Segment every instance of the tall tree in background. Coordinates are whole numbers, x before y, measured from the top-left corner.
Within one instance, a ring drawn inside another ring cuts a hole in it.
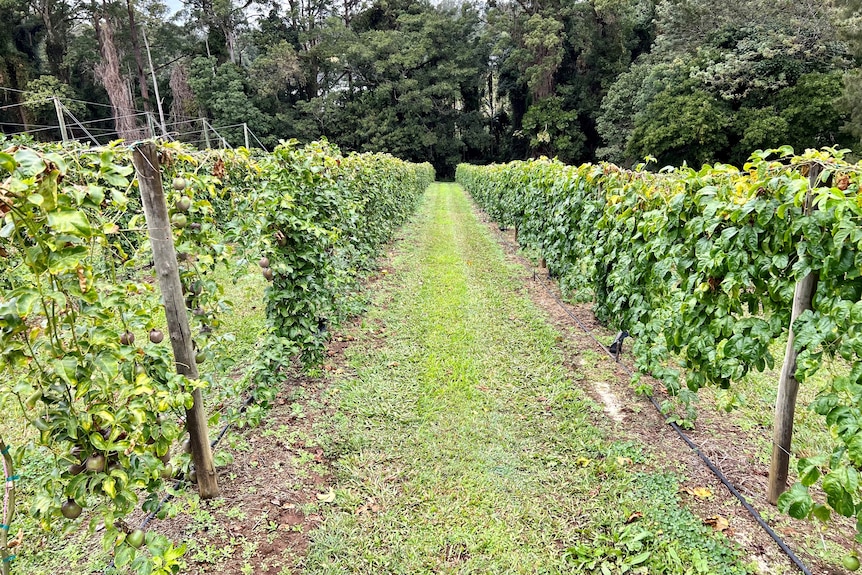
[[[120,70],[120,57],[118,49],[114,41],[113,29],[111,23],[98,12],[94,10],[93,25],[99,40],[99,44],[102,61],[95,67],[95,74],[104,87],[111,101],[117,131],[120,137],[133,140],[138,138],[142,135],[135,122],[135,109],[134,102],[129,85]]]
[[[153,109],[150,66],[141,44],[146,27],[155,75],[176,136],[190,141],[201,140],[199,116],[207,116],[233,146],[243,144],[243,122],[268,146],[290,137],[305,140],[325,137],[347,150],[382,150],[413,160],[431,160],[441,174],[450,174],[459,161],[488,162],[548,154],[570,163],[604,158],[628,165],[652,154],[663,163],[742,162],[755,148],[789,144],[797,148],[828,145],[855,146],[862,137],[862,77],[855,64],[862,51],[862,0],[579,0],[489,0],[487,5],[419,0],[183,0],[184,9],[172,19],[163,0],[0,0],[0,17],[11,24],[0,31],[0,84],[28,94],[0,90],[8,108],[0,109],[0,130],[17,131],[34,123],[54,123],[43,98],[55,92],[104,139],[135,130],[135,126],[115,124],[103,105],[114,106],[117,123],[140,110]],[[111,41],[107,44],[99,20],[110,22]],[[48,139],[58,136],[49,129],[33,134]]]
[[[126,8],[128,16],[128,26],[129,36],[136,67],[138,83],[141,96],[143,102],[144,110],[149,111],[151,110],[149,94],[149,81],[146,75],[146,69],[140,43],[140,33],[137,21],[136,11],[132,0],[126,0]]]
[[[488,35],[495,40],[494,60],[501,94],[508,101],[511,144],[510,155],[555,155],[566,161],[590,160],[599,146],[596,124],[600,104],[610,86],[638,55],[649,49],[653,37],[652,22],[655,7],[652,0],[598,0],[577,3],[555,2],[529,3],[523,0],[499,3],[488,10]]]
[[[837,40],[831,4],[817,0],[734,0],[718,3],[701,0],[666,0],[657,6],[657,37],[651,52],[641,57],[628,72],[620,77],[603,103],[598,125],[605,143],[601,157],[627,165],[651,154],[664,163],[726,161],[743,162],[751,151],[781,142],[799,149],[829,145],[851,146],[852,142],[842,129],[845,119],[834,104],[841,93],[841,76],[849,64],[845,45]]]

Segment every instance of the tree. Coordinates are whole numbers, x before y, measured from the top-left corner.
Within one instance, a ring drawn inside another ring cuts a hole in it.
[[[839,129],[845,119],[836,107],[838,77],[850,63],[845,45],[838,41],[829,17],[835,14],[829,3],[806,1],[735,0],[718,4],[701,0],[669,0],[657,5],[657,36],[652,51],[618,79],[602,109],[597,125],[606,144],[600,151],[605,158],[629,164],[647,155],[657,156],[662,163],[729,161],[743,162],[754,149],[788,143],[801,150],[808,147],[852,143]],[[713,134],[707,133],[708,123],[713,122]]]

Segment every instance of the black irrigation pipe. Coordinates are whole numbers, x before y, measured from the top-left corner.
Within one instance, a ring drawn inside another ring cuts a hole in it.
[[[176,496],[172,493],[167,493],[159,502],[156,508],[152,511],[143,519],[138,528],[142,530],[154,519],[163,506]],[[211,449],[214,449],[221,441],[233,424],[229,422],[223,426],[215,439],[210,442]],[[254,394],[250,394],[242,403],[239,411],[241,413],[245,412],[247,408],[254,400]],[[190,482],[182,479],[176,479],[173,485],[174,492]],[[103,571],[104,574],[114,566],[113,558]]]
[[[729,491],[733,495],[739,500],[742,505],[769,536],[777,543],[779,547],[798,568],[804,575],[814,575],[801,561],[783,540],[748,502],[744,496],[738,491],[728,479],[679,426],[676,422],[668,421],[654,397],[648,396],[651,404],[667,423],[688,446],[691,450],[695,452],[704,463]],[[536,270],[534,270],[534,279],[542,286],[546,293],[552,297],[563,311],[576,322],[581,329],[612,359],[617,359],[610,351],[579,318],[575,316],[555,293],[549,289],[544,281],[539,281]],[[631,377],[635,375],[634,371],[623,363],[618,362]]]

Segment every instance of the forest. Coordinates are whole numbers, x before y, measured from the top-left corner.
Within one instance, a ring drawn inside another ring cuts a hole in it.
[[[243,144],[243,123],[267,147],[293,137],[303,142],[325,138],[347,151],[383,151],[411,161],[430,161],[441,176],[451,177],[458,162],[489,163],[547,155],[571,164],[604,159],[628,167],[650,155],[661,165],[720,161],[742,163],[753,150],[775,146],[857,148],[862,131],[862,74],[858,69],[860,3],[856,0],[588,0],[490,0],[486,3],[412,0],[171,0],[1,0],[0,16],[7,24],[0,32],[0,131],[7,134],[29,132],[36,140],[60,140],[54,97],[99,142],[144,134],[148,118],[179,140],[204,144],[200,118],[206,118],[232,146]],[[72,125],[72,137],[86,137]]]

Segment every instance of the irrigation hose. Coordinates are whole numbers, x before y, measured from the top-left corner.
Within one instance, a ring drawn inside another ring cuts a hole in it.
[[[674,422],[667,420],[659,405],[653,397],[649,396],[650,402],[665,421],[689,447],[704,463],[729,491],[733,495],[739,500],[742,505],[768,535],[776,542],[779,547],[804,575],[814,575],[802,562],[782,539],[768,524],[757,511],[750,505],[746,499],[733,485],[728,479],[715,465],[708,456],[704,454],[685,432]],[[612,359],[616,358],[609,350],[578,317],[574,315],[556,294],[550,290],[544,281],[537,281],[543,288],[547,294],[551,296],[562,310],[577,323],[577,325]],[[622,362],[618,363],[631,376],[635,375],[634,371]],[[534,270],[534,278],[538,278],[536,270]]]

